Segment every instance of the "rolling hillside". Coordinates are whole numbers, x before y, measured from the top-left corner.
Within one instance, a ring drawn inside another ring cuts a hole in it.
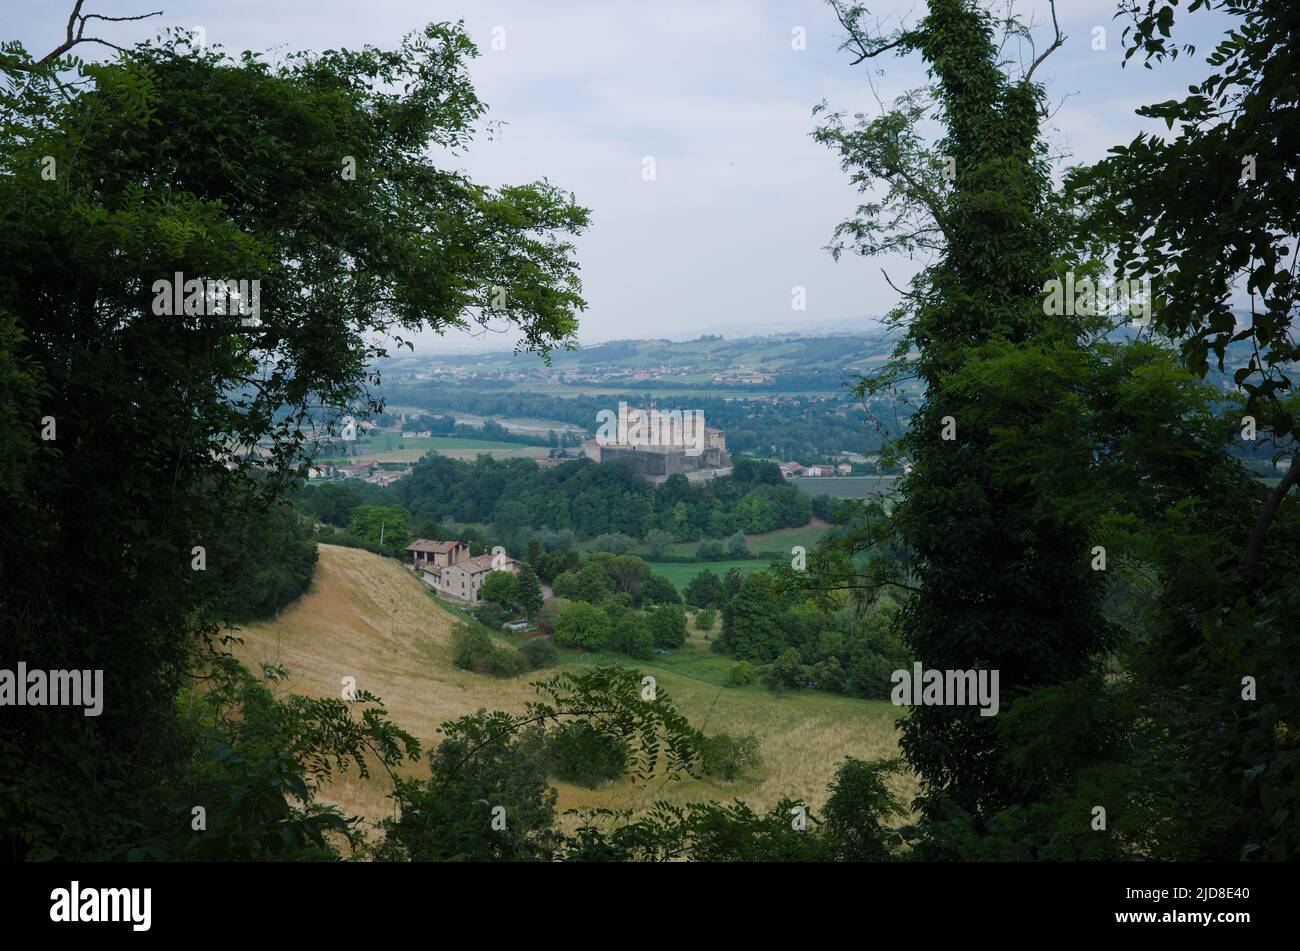
[[[454,617],[432,598],[424,584],[395,562],[361,550],[322,545],[311,591],[277,618],[244,628],[240,658],[253,669],[262,661],[282,662],[289,670],[286,690],[316,696],[337,696],[343,676],[355,676],[358,687],[382,697],[393,719],[427,745],[436,743],[438,723],[483,708],[517,710],[533,695],[529,682],[552,673],[550,669],[508,681],[459,670],[452,665],[451,628]],[[755,733],[760,739],[764,764],[752,778],[727,785],[694,779],[645,787],[625,782],[590,790],[558,782],[560,808],[596,806],[637,806],[661,798],[679,802],[740,797],[762,808],[789,794],[819,808],[836,764],[846,755],[868,758],[895,753],[893,722],[898,712],[892,705],[815,692],[773,695],[760,686],[741,688],[720,685],[731,661],[707,652],[708,643],[694,635],[686,647],[669,658],[636,664],[653,675],[696,726],[707,732]],[[384,778],[361,781],[352,776],[337,780],[324,797],[348,811],[375,818],[391,810]],[[592,662],[594,658],[563,651],[560,668]],[[408,768],[411,775],[427,775],[422,763]]]

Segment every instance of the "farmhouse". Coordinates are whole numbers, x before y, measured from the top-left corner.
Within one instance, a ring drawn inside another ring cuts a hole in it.
[[[455,561],[468,556],[468,546],[459,541],[442,541],[423,539],[416,539],[405,549],[411,560],[411,567],[420,568],[425,566],[440,567],[448,565]]]
[[[459,541],[443,541],[418,539],[405,549],[411,557],[411,567],[422,574],[423,580],[440,594],[463,601],[476,602],[481,600],[480,589],[487,575],[493,571],[519,572],[519,564],[498,548],[493,554],[474,557],[469,556],[468,546]]]

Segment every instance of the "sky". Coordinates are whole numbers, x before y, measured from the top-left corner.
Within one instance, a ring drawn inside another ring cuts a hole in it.
[[[580,317],[583,344],[615,339],[865,330],[899,298],[883,274],[902,287],[917,265],[905,258],[833,260],[826,248],[835,227],[860,200],[832,153],[811,139],[816,103],[848,113],[877,110],[871,81],[885,100],[925,81],[917,56],[886,55],[856,66],[840,48],[844,33],[824,0],[135,0],[87,0],[82,12],[121,17],[162,8],[164,15],[141,23],[96,23],[97,34],[125,46],[168,25],[197,29],[229,51],[389,47],[430,21],[462,21],[482,52],[469,71],[499,130],[491,140],[482,135],[454,164],[487,185],[516,184],[546,178],[592,210],[592,227],[575,242],[588,309]],[[1164,129],[1133,114],[1140,105],[1184,95],[1188,84],[1209,73],[1203,59],[1227,25],[1217,14],[1182,14],[1174,39],[1197,44],[1197,55],[1145,70],[1134,60],[1125,68],[1116,0],[1058,0],[1058,16],[1067,40],[1036,72],[1056,109],[1048,131],[1051,146],[1071,163],[1091,163],[1140,132]],[[7,11],[3,38],[21,40],[32,53],[43,53],[61,40],[72,1],[45,0]],[[513,346],[512,335],[477,338],[418,336],[417,351]],[[1047,0],[1020,0],[1013,8],[1031,25],[1040,51],[1053,37]],[[924,0],[864,4],[887,26],[913,22],[926,11]],[[87,59],[112,54],[101,47],[81,47]],[[654,159],[654,180],[643,176],[646,158]],[[806,309],[795,310],[796,288],[802,288]],[[989,0],[990,9],[1005,12],[1006,0]]]

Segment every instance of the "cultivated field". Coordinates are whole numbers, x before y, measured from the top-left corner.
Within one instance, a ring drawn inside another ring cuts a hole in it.
[[[358,687],[382,697],[394,721],[429,745],[437,743],[439,723],[481,708],[519,710],[533,694],[528,682],[553,673],[554,668],[508,681],[459,670],[451,664],[451,615],[430,596],[425,585],[395,562],[360,550],[323,545],[311,591],[276,619],[245,628],[239,655],[253,669],[262,660],[282,662],[291,674],[282,689],[314,696],[338,696],[343,676],[355,676]],[[786,794],[819,809],[836,764],[845,756],[868,758],[895,754],[894,722],[899,710],[887,703],[864,701],[809,690],[776,696],[759,686],[739,688],[725,685],[733,661],[709,652],[709,643],[693,631],[685,648],[645,663],[618,657],[562,652],[562,668],[600,662],[632,664],[656,676],[661,693],[670,695],[695,725],[707,732],[755,733],[760,739],[764,764],[753,777],[730,785],[695,779],[639,786],[626,781],[590,790],[557,782],[560,808],[606,806],[639,807],[659,798],[680,802],[741,797],[756,807],[771,806]],[[391,811],[386,778],[363,779],[339,776],[325,796],[349,812],[376,818]],[[427,775],[423,764],[413,764],[404,771],[411,775]],[[911,797],[910,780],[901,780],[900,791]]]

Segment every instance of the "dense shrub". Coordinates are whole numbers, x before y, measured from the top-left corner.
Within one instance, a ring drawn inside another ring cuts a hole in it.
[[[557,642],[566,646],[579,647],[589,650],[599,650],[604,647],[609,637],[611,628],[608,616],[597,606],[581,601],[574,601],[565,605],[556,616],[554,623],[554,629]]]
[[[654,655],[654,637],[644,616],[635,612],[627,612],[615,623],[608,645],[610,649],[637,659],[651,659]]]
[[[558,652],[550,637],[536,637],[528,640],[518,649],[533,670],[553,665],[556,661]]]
[[[648,625],[655,644],[661,647],[671,648],[680,647],[686,640],[686,617],[682,607],[675,605],[665,604],[658,606],[647,614]]]
[[[508,646],[496,643],[486,629],[477,624],[459,623],[453,627],[453,661],[458,668],[500,677],[512,677],[525,672],[529,667],[529,661],[518,651]]]
[[[547,745],[547,759],[550,770],[557,778],[590,788],[606,781],[616,780],[622,776],[627,764],[628,752],[625,743],[618,738],[599,731],[586,722],[574,721],[563,725],[550,734]]]
[[[758,767],[761,763],[758,738],[752,734],[736,736],[724,732],[705,738],[701,744],[702,767],[705,774],[728,781],[734,780],[747,771]]]

